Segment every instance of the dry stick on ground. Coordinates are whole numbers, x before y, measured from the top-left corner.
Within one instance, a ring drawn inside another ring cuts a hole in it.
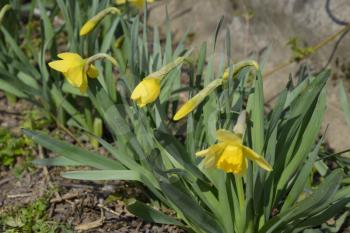
[[[100,211],[101,209],[101,215],[100,219],[97,220],[92,222],[84,223],[77,225],[74,229],[79,232],[86,231],[103,225],[105,218],[103,209],[101,207]]]
[[[19,198],[32,196],[33,194],[31,191],[30,193],[26,193],[14,194],[10,195],[12,194],[7,195],[7,198]]]
[[[123,213],[121,212],[119,212],[119,213],[107,207],[102,204],[100,204],[96,205],[100,208],[101,208],[107,211],[108,212],[109,212],[117,216],[119,216]]]
[[[350,23],[348,24],[340,30],[333,34],[329,36],[317,44],[311,47],[311,52],[305,55],[298,60],[299,61],[303,60],[307,58],[311,55],[313,54],[320,49],[334,40],[339,36],[349,30],[350,30]],[[264,74],[264,77],[270,76],[271,75],[278,71],[283,69],[289,65],[294,63],[297,61],[294,59],[289,59],[279,64],[274,68],[272,70],[268,71]]]

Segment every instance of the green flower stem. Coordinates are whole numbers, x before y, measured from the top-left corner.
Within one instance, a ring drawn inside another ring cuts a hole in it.
[[[185,59],[185,57],[179,57],[174,61],[169,63],[163,67],[159,70],[148,75],[147,77],[157,78],[161,80],[171,71],[183,63]]]
[[[248,67],[252,67],[256,70],[260,69],[259,68],[259,66],[257,62],[253,60],[244,60],[246,61],[242,61],[233,65],[232,77],[233,77],[239,73],[243,68]],[[226,71],[229,71],[229,69],[226,69]],[[225,82],[227,80],[226,78]]]
[[[94,63],[95,61],[100,60],[106,59],[112,63],[115,67],[119,67],[117,62],[114,58],[107,54],[103,53],[100,53],[96,54],[88,58],[87,57],[86,63],[84,67],[84,71],[87,71],[90,65]]]
[[[99,22],[100,21],[105,17],[110,14],[119,14],[121,13],[119,9],[115,7],[108,7],[98,13],[89,20],[91,20]]]
[[[259,68],[259,66],[257,62],[253,60],[247,60],[245,61],[240,62],[236,64],[235,63],[233,74],[235,75],[241,70],[246,67],[254,67],[257,71]]]
[[[239,227],[241,232],[244,232],[245,219],[246,215],[245,210],[245,198],[243,185],[242,181],[242,177],[240,176],[235,176],[235,180],[237,191],[238,198],[241,212],[241,214],[240,212],[241,220],[240,222],[244,225],[240,226]]]
[[[10,4],[7,4],[3,6],[0,11],[0,26],[2,23],[2,21],[7,11],[8,11],[13,8],[11,6]]]

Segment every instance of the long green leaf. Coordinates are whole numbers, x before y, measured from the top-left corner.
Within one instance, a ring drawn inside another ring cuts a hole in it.
[[[44,147],[50,150],[71,160],[75,161],[84,165],[93,167],[99,169],[125,169],[123,165],[116,161],[83,149],[77,146],[72,145],[68,143],[58,140],[44,134],[25,129],[22,129],[23,133]]]
[[[72,179],[85,180],[99,181],[106,180],[123,180],[134,181],[138,181],[142,182],[142,179],[141,174],[135,171],[125,170],[91,170],[89,171],[75,171],[65,172],[61,174],[64,178]]]
[[[174,218],[166,215],[160,211],[156,210],[149,206],[143,203],[136,200],[135,200],[127,206],[127,210],[131,213],[145,220],[146,221],[153,222],[161,224],[168,224],[180,226],[184,226],[183,224]]]

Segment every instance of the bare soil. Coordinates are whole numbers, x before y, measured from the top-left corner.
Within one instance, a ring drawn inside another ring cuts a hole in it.
[[[122,181],[106,182],[93,182],[70,180],[61,177],[60,173],[67,170],[67,168],[56,167],[52,168],[43,167],[24,170],[19,177],[14,174],[13,169],[6,169],[0,166],[0,215],[7,214],[14,210],[25,206],[40,198],[47,198],[48,203],[47,214],[49,220],[54,222],[69,225],[76,232],[150,232],[159,233],[164,232],[175,233],[184,231],[174,226],[157,224],[146,222],[134,216],[126,210],[125,201],[131,198],[135,198],[142,201],[147,201],[146,191],[140,184],[130,183]],[[15,135],[20,135],[19,125],[24,116],[23,113],[32,108],[30,104],[22,100],[17,101],[15,104],[9,104],[5,96],[0,92],[0,127],[7,128]],[[49,153],[41,148],[37,147],[34,154],[40,155],[51,156]]]

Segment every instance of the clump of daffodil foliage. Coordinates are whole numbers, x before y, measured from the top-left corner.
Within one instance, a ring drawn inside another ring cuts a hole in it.
[[[146,25],[147,13],[137,14],[154,1],[117,1],[110,6],[107,0],[103,4],[88,6],[73,4],[66,5],[64,1],[57,1],[65,21],[59,29],[53,26],[53,17],[43,17],[47,47],[58,37],[61,30],[67,32],[68,38],[64,51],[52,53],[50,61],[40,58],[39,69],[28,69],[16,74],[19,81],[23,73],[28,76],[42,75],[45,94],[39,99],[44,106],[48,105],[44,96],[51,96],[54,103],[62,108],[65,124],[79,129],[88,134],[110,153],[106,157],[75,144],[55,139],[44,133],[24,129],[24,133],[42,146],[56,153],[58,157],[34,161],[38,165],[69,166],[89,166],[90,170],[79,170],[62,173],[65,178],[85,180],[123,180],[142,183],[151,194],[151,204],[135,200],[130,201],[127,207],[130,212],[148,221],[164,224],[172,224],[191,232],[225,233],[266,232],[300,232],[320,226],[332,217],[338,221],[340,211],[345,211],[350,197],[350,188],[344,180],[342,168],[329,168],[318,155],[324,138],[319,138],[323,116],[326,109],[326,95],[324,87],[330,74],[327,70],[310,74],[307,69],[301,69],[296,80],[291,79],[286,88],[281,91],[271,112],[264,109],[263,68],[256,60],[236,61],[227,55],[218,66],[214,65],[213,54],[217,53],[215,43],[226,43],[218,40],[216,32],[209,47],[205,42],[199,47],[188,49],[183,44],[184,39],[175,44],[169,27],[163,44],[157,28],[151,29]],[[97,135],[93,119],[102,119],[106,133]],[[171,209],[177,214],[169,216],[159,211],[159,205]],[[18,93],[30,98],[33,94],[20,89]],[[40,10],[46,14],[45,4],[38,0]],[[85,18],[85,22],[72,23],[77,19]],[[80,8],[90,9],[86,16]],[[312,179],[316,172],[319,179]],[[166,25],[171,25],[168,19]]]

